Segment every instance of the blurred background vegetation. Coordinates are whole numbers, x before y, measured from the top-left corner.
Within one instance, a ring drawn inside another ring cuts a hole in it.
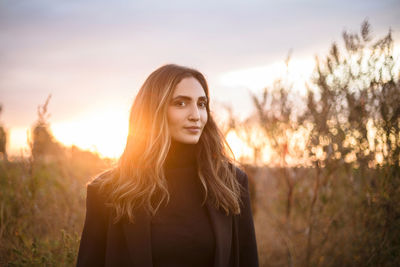
[[[226,135],[234,131],[252,150],[251,162],[243,158],[239,158],[249,176],[250,181],[260,262],[260,266],[396,266],[400,260],[400,64],[393,52],[393,43],[391,32],[379,39],[372,38],[369,22],[364,21],[359,33],[343,32],[343,44],[332,44],[329,54],[321,58],[316,57],[316,68],[312,78],[306,85],[306,95],[296,93],[286,78],[282,77],[260,95],[251,95],[254,105],[254,114],[241,121],[232,116],[221,127]],[[112,165],[112,160],[75,147],[66,147],[54,139],[49,127],[47,107],[51,96],[38,109],[38,120],[33,124],[29,140],[29,156],[8,159],[6,150],[7,136],[4,124],[0,124],[0,266],[74,266],[85,214],[86,184],[95,174]],[[267,148],[271,156],[267,165],[263,158],[263,151]],[[290,55],[285,62],[290,64]]]

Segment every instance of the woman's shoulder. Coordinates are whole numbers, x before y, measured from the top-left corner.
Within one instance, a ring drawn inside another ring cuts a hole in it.
[[[115,168],[109,168],[111,169],[107,169],[95,175],[87,184],[88,187],[94,187],[98,186],[108,180],[114,178],[117,173],[117,169]]]
[[[112,168],[105,170],[95,175],[87,184],[87,193],[92,192],[92,194],[103,199],[107,199],[109,194],[108,194],[110,187],[110,185],[112,185],[114,178],[117,174],[117,172],[116,168]]]
[[[116,169],[107,169],[95,175],[87,184],[87,201],[92,204],[90,206],[95,207],[102,210],[107,206],[109,194],[108,195],[109,189],[109,183],[114,176],[116,175]]]
[[[232,171],[233,169],[236,176],[236,178],[239,182],[242,185],[246,184],[248,179],[247,175],[243,169],[244,169],[243,167],[238,164],[235,164],[230,162],[229,165],[229,166]]]

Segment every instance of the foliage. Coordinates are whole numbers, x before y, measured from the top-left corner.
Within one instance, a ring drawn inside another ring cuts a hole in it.
[[[286,264],[306,266],[321,264],[325,266],[348,265],[379,266],[391,266],[400,261],[400,208],[398,204],[400,200],[400,72],[399,59],[394,58],[392,36],[390,31],[386,36],[374,42],[370,32],[370,24],[366,21],[362,24],[360,34],[343,32],[344,49],[340,49],[335,42],[324,60],[316,58],[316,67],[312,82],[307,84],[308,92],[304,101],[306,108],[302,114],[293,110],[294,104],[289,102],[291,87],[280,80],[271,88],[266,88],[261,96],[252,96],[256,113],[257,123],[264,131],[266,137],[272,145],[270,147],[280,160],[277,168],[268,171],[273,179],[278,179],[277,186],[282,194],[277,196],[278,202],[270,207],[279,215],[272,225],[277,229],[283,240],[282,257],[286,259]],[[305,163],[302,168],[289,168],[287,157],[296,157],[298,162]],[[302,138],[301,142],[292,142],[296,137],[296,133],[301,133]],[[261,252],[261,258],[268,262],[265,252]],[[269,200],[261,196],[261,203]],[[298,149],[303,142],[303,149]],[[258,193],[263,195],[268,191]]]
[[[75,147],[63,147],[54,140],[49,131],[47,121],[41,116],[35,126],[43,133],[48,133],[47,137],[50,142],[37,141],[35,134],[33,148],[46,144],[57,144],[57,150],[45,149],[32,150],[29,158],[19,158],[9,161],[0,161],[0,266],[74,266],[76,259],[80,237],[82,230],[85,213],[85,184],[92,176],[111,165],[111,160],[102,159],[97,155],[87,151],[83,151]]]

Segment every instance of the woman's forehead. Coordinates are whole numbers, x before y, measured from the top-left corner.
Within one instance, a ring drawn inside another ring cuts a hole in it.
[[[206,96],[205,92],[202,86],[197,79],[196,79],[192,77],[188,77],[183,79],[182,79],[177,85],[174,90],[173,97],[174,98],[180,95],[185,96],[189,96],[193,98],[204,97]]]

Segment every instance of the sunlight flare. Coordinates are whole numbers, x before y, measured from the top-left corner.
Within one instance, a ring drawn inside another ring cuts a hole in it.
[[[89,151],[97,152],[102,156],[114,158],[119,157],[123,151],[125,144],[128,131],[128,116],[118,109],[116,108],[101,111],[89,114],[83,115],[73,120],[56,123],[50,126],[55,138],[67,146],[75,145],[82,149],[91,150]]]

